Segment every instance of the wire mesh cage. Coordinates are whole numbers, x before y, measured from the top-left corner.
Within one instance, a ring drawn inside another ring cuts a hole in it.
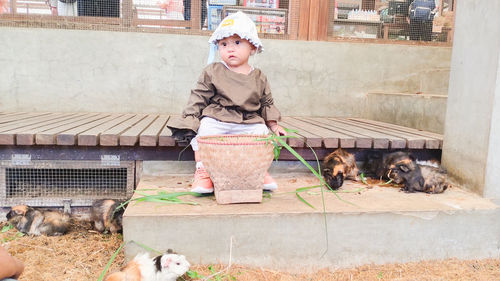
[[[21,204],[26,204],[32,206],[64,206],[69,199],[72,206],[90,206],[95,199],[126,199],[132,196],[135,179],[135,166],[133,161],[123,161],[111,164],[100,161],[43,161],[39,160],[26,163],[17,163],[13,161],[0,161],[0,205],[5,206],[11,206]]]
[[[429,41],[451,43],[453,35],[454,15],[457,0],[0,0],[0,26],[47,27],[51,28],[112,30],[140,32],[157,32],[191,34],[210,34],[226,16],[237,11],[242,11],[248,14],[256,24],[260,38],[314,40],[343,39],[379,39],[405,41]]]

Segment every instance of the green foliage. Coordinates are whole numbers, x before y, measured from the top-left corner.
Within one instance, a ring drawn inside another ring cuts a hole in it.
[[[15,227],[11,224],[9,223],[5,225],[4,225],[1,230],[1,233],[4,233],[8,231],[13,228]]]
[[[15,240],[21,237],[25,236],[25,234],[21,232],[17,231],[19,232],[17,232],[12,236],[6,237],[1,240],[2,243],[4,243]]]
[[[360,178],[363,184],[368,185],[366,178],[363,172],[362,174],[361,172],[360,177]]]
[[[144,190],[136,190],[135,193],[143,196],[134,198],[128,200],[121,204],[114,210],[115,212],[122,208],[124,208],[128,203],[132,201],[141,202],[152,202],[168,204],[181,204],[196,205],[200,204],[195,202],[189,201],[182,201],[179,197],[183,196],[190,195],[198,197],[202,196],[201,194],[194,192],[173,192],[169,193],[161,190],[156,193],[152,195],[146,194],[142,192]]]
[[[205,278],[205,276],[200,274],[196,271],[189,270],[187,273],[188,277],[190,277],[190,278],[195,280],[197,279],[201,279]]]

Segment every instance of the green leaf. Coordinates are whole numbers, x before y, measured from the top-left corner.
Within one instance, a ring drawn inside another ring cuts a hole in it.
[[[9,223],[9,224],[4,225],[2,228],[1,233],[4,233],[8,231],[14,227],[13,225]]]
[[[203,279],[206,277],[200,274],[196,271],[189,270],[187,273],[188,277],[192,278],[193,279]]]
[[[321,185],[316,185],[314,186],[304,187],[298,188],[294,191],[297,192],[302,192],[307,191],[311,189],[317,188],[323,186]]]
[[[300,201],[301,201],[307,205],[314,209],[317,209],[313,206],[308,202],[301,196],[300,195],[299,193],[296,193],[296,195]]]
[[[125,244],[124,241],[120,246],[114,253],[104,269],[98,279],[98,281],[102,281],[103,280],[106,273],[114,260]]]
[[[360,176],[360,178],[363,184],[368,185],[368,184],[364,175],[364,173],[361,173]]]
[[[159,251],[152,248],[141,243],[134,240],[129,241],[132,242],[138,245],[144,249],[150,252],[154,252],[160,254],[161,254],[163,253]]]
[[[308,191],[307,194],[312,195],[320,195],[321,193],[310,191]]]
[[[298,133],[298,130],[291,129],[287,128],[284,127],[284,130],[288,133]]]
[[[393,182],[393,179],[391,179],[386,182],[382,184],[379,185],[387,185]]]

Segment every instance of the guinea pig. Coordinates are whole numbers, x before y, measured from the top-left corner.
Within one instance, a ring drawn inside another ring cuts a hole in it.
[[[395,151],[397,152],[384,153],[376,152],[369,154],[366,161],[363,166],[363,168],[367,175],[378,178],[378,179],[391,180],[398,184],[403,184],[403,191],[410,192],[421,191],[424,181],[424,180],[421,174],[419,166],[416,164],[415,159],[411,154],[401,151]]]
[[[161,281],[175,281],[179,277],[186,273],[189,269],[190,265],[184,256],[168,252],[151,259],[147,253],[139,254],[118,272],[113,273],[106,278],[105,281],[147,281],[152,280]]]
[[[69,215],[58,211],[38,210],[26,205],[19,205],[11,208],[11,209],[6,216],[8,221],[19,231],[25,234],[39,236],[37,235],[57,236],[62,235],[68,232],[70,225],[71,219]]]
[[[325,180],[331,188],[335,190],[342,186],[345,179],[358,180],[358,173],[359,171],[357,167],[354,155],[343,150],[340,148],[334,151],[327,156],[323,161],[323,173]]]
[[[417,161],[410,153],[399,151],[397,152],[387,153],[380,156],[369,158],[366,166],[378,177],[384,179],[390,179],[399,184],[403,184],[402,191],[409,192],[443,193],[450,185],[447,181],[445,170],[441,168],[437,162],[421,161]]]
[[[440,167],[431,166],[419,165],[421,170],[422,176],[424,179],[423,192],[436,194],[438,193],[442,193],[452,185],[448,181],[446,171]]]
[[[122,228],[122,219],[125,207],[125,206],[117,210],[115,209],[119,206],[124,202],[116,200],[108,199],[104,199],[102,200],[98,200],[93,203],[91,211],[91,222],[93,222],[94,226],[97,231],[102,232],[108,231],[112,233],[116,233],[121,232]]]

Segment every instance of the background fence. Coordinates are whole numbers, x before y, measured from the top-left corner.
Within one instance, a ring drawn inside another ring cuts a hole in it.
[[[225,16],[240,10],[248,14],[255,22],[262,37],[269,38],[311,40],[371,40],[427,41],[452,43],[454,14],[456,0],[416,0],[416,2],[432,2],[432,15],[425,20],[410,20],[412,0],[0,0],[0,26],[23,26],[74,29],[87,29],[195,34],[210,34]]]

